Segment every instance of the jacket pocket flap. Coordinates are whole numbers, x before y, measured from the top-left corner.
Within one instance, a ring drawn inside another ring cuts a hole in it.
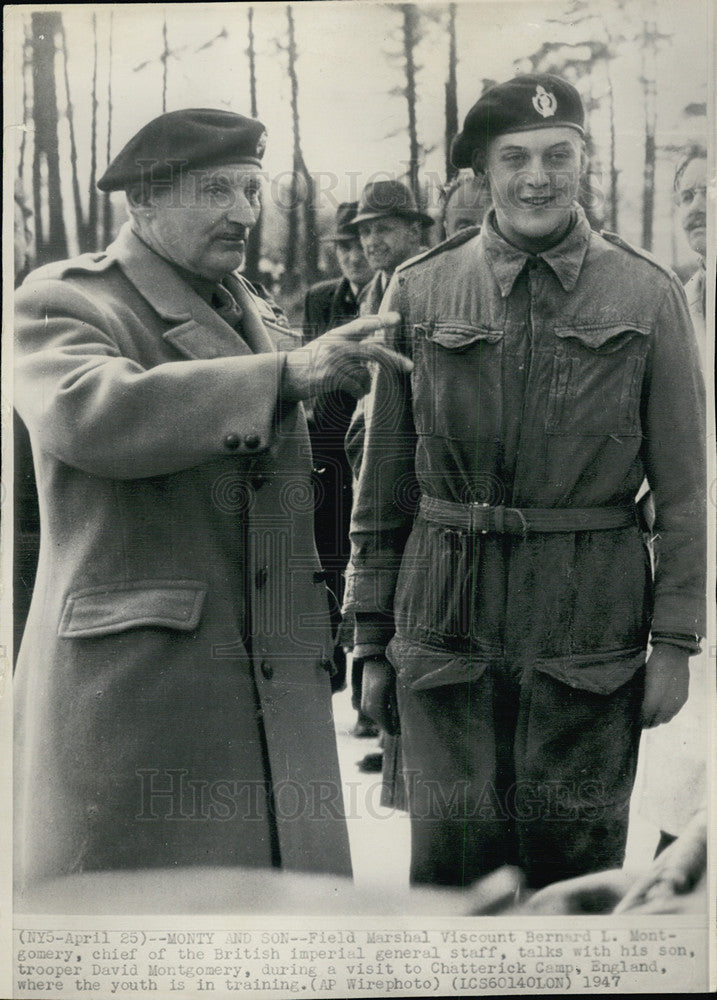
[[[478,342],[496,343],[503,338],[503,331],[499,329],[472,325],[457,320],[437,322],[427,329],[427,339],[449,350],[460,350],[468,347]]]
[[[646,653],[643,647],[607,653],[576,656],[563,659],[539,660],[534,663],[535,669],[573,688],[601,695],[610,695],[630,680],[645,663]]]
[[[388,646],[385,654],[396,670],[398,682],[405,687],[414,690],[425,690],[451,684],[467,683],[476,679],[484,672],[488,664],[488,660],[479,656],[470,658],[457,652],[416,645],[394,635]]]
[[[199,622],[208,586],[201,581],[159,581],[151,580],[111,585],[74,592],[67,597],[58,631],[59,636],[65,638],[77,638],[108,635],[143,626],[157,626],[185,632],[194,630]]]
[[[649,332],[645,327],[623,323],[600,326],[581,327],[575,326],[555,329],[555,334],[558,338],[576,340],[589,349],[596,351],[603,351],[607,353],[618,350],[637,335],[647,336]]]

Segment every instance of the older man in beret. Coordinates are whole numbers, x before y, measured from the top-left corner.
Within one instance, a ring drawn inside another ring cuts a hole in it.
[[[668,721],[687,699],[689,656],[697,651],[705,628],[705,551],[704,388],[683,289],[671,271],[611,233],[593,233],[576,198],[585,161],[582,102],[575,88],[555,75],[526,75],[488,90],[472,108],[452,148],[453,163],[486,175],[493,203],[479,235],[469,228],[396,270],[384,302],[404,320],[394,342],[415,364],[398,386],[378,373],[367,406],[366,444],[352,522],[352,555],[347,601],[356,611],[358,653],[364,656],[364,709],[386,727],[400,726],[412,829],[411,876],[417,882],[464,884],[507,862],[521,865],[531,887],[622,864],[640,729]],[[655,578],[633,500],[645,476],[655,496]]]
[[[264,126],[256,120],[216,109],[189,109],[165,114],[146,125],[110,164],[98,185],[104,191],[125,190],[131,219],[107,251],[45,266],[29,276],[17,294],[16,405],[30,432],[40,495],[42,538],[37,581],[16,674],[16,853],[19,883],[81,871],[193,865],[279,866],[306,871],[351,873],[330,704],[330,635],[326,590],[315,549],[308,435],[301,401],[338,385],[359,396],[369,385],[366,362],[390,358],[384,347],[359,342],[378,322],[358,322],[297,349],[282,313],[239,274],[248,233],[258,217]]]

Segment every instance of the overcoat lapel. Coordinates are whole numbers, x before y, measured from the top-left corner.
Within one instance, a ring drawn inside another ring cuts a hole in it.
[[[149,249],[132,231],[128,223],[120,231],[117,238],[106,252],[113,256],[126,276],[151,306],[171,326],[162,337],[188,358],[201,360],[255,353],[256,348],[249,340],[259,340],[260,336],[252,320],[250,336],[245,339],[197,294],[166,261]],[[256,324],[263,326],[257,312]],[[247,315],[245,304],[241,301],[241,305]]]

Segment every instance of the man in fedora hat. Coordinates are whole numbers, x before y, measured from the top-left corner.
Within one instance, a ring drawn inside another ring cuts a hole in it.
[[[360,313],[373,314],[377,311],[391,276],[396,267],[419,252],[424,242],[423,235],[433,224],[433,218],[418,209],[413,193],[407,185],[398,180],[386,179],[367,183],[363,189],[351,227],[359,235],[365,256],[375,275],[360,297]]]
[[[357,205],[356,201],[340,203],[337,209],[334,232],[322,240],[333,245],[342,277],[320,282],[310,287],[306,294],[304,305],[304,341],[310,340],[335,327],[358,316],[358,298],[361,291],[371,279],[373,272],[365,257],[358,235],[351,225],[356,213]]]
[[[672,718],[687,698],[689,656],[696,653],[705,628],[705,419],[703,381],[683,288],[670,270],[613,234],[593,232],[576,198],[585,164],[582,100],[573,86],[558,76],[529,74],[488,89],[469,112],[452,148],[453,164],[486,175],[493,203],[479,234],[469,228],[397,269],[383,303],[403,316],[393,343],[415,362],[411,376],[390,382],[378,371],[367,403],[366,440],[351,526],[352,548],[346,603],[356,614],[356,654],[364,656],[364,709],[386,728],[400,726],[412,835],[411,878],[416,882],[465,884],[506,863],[522,866],[530,887],[622,865],[640,732]],[[634,500],[645,477],[656,498],[654,577]]]
[[[189,109],[164,114],[141,129],[109,165],[98,185],[102,191],[125,191],[130,219],[106,251],[48,265],[30,274],[17,293],[15,404],[30,433],[42,513],[42,539],[37,579],[16,673],[16,851],[18,884],[89,870],[212,865],[270,866],[345,874],[351,871],[330,700],[331,641],[326,590],[313,539],[309,446],[302,401],[340,387],[358,396],[369,387],[367,361],[399,362],[384,346],[359,341],[382,324],[359,320],[297,349],[283,314],[240,275],[248,233],[260,214],[261,162],[267,138],[262,122],[223,110]]]
[[[316,544],[331,595],[332,621],[336,636],[334,660],[338,672],[331,678],[334,691],[344,688],[346,677],[346,648],[352,644],[352,629],[341,629],[341,605],[344,581],[343,577],[349,553],[348,531],[352,499],[351,473],[344,447],[344,438],[356,404],[355,396],[338,390],[314,401],[308,416],[316,488],[315,529]],[[320,282],[309,288],[305,296],[303,337],[305,342],[357,317],[359,293],[371,278],[372,272],[364,255],[358,235],[349,225],[356,214],[357,202],[344,202],[337,207],[334,233],[323,239],[333,245],[342,277]],[[361,679],[355,664],[352,673],[352,699],[359,716],[353,733],[358,737],[376,736],[376,724],[360,712]]]
[[[433,225],[433,219],[418,209],[413,193],[407,185],[395,178],[368,182],[363,189],[351,227],[359,235],[362,248],[374,275],[361,294],[359,301],[360,315],[367,315],[377,313],[385,291],[396,267],[421,251],[425,232]],[[360,470],[365,428],[365,414],[363,405],[359,399],[345,438],[346,453],[356,479]],[[360,689],[363,673],[363,659],[354,652],[352,675],[355,701],[360,704]],[[384,762],[381,751],[367,754],[359,764],[359,769],[367,771],[380,771]],[[393,758],[394,746],[389,741],[389,767]],[[388,777],[386,789],[393,788],[393,781]],[[386,737],[382,733],[382,744],[387,745]],[[352,615],[347,615],[347,621],[352,622]],[[371,731],[366,723],[366,732]]]
[[[407,185],[398,180],[387,179],[367,183],[362,191],[355,216],[349,227],[359,234],[365,256],[374,273],[373,277],[363,290],[359,298],[359,315],[372,315],[377,313],[395,268],[420,252],[424,235],[433,224],[433,218],[418,209],[413,193]],[[346,450],[355,478],[358,477],[362,457],[365,423],[363,403],[358,403],[346,437]]]

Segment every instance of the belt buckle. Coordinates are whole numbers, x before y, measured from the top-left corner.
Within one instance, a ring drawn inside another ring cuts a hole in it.
[[[479,533],[486,536],[490,528],[484,527],[486,523],[484,516],[477,516],[491,506],[490,503],[474,501],[470,503],[470,531],[474,533]]]

